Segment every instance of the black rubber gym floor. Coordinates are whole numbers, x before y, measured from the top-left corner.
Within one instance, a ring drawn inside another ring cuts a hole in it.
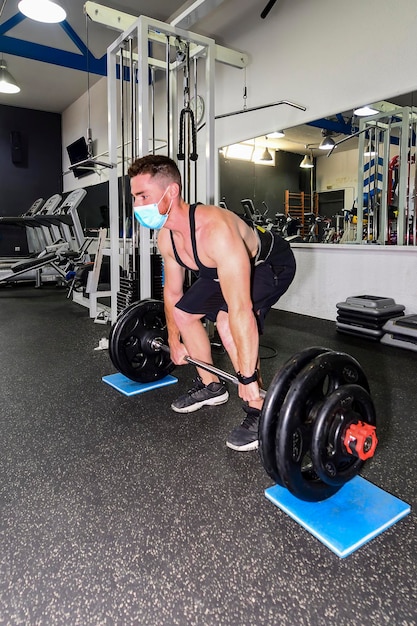
[[[273,484],[263,469],[257,452],[239,453],[225,448],[226,435],[243,415],[234,387],[228,404],[181,416],[171,411],[169,402],[186,389],[194,373],[191,365],[174,370],[180,382],[140,397],[126,398],[101,381],[101,376],[115,372],[106,351],[94,351],[101,337],[108,336],[109,326],[96,325],[88,317],[87,310],[67,300],[65,292],[53,287],[0,287],[0,364],[1,388],[0,419],[1,518],[0,523],[0,623],[6,625],[121,625],[222,625],[251,626],[274,625],[413,625],[417,623],[417,549],[415,516],[417,371],[415,353],[335,332],[335,323],[272,310],[262,340],[261,357],[277,356],[261,360],[267,386],[277,368],[291,355],[308,346],[320,345],[347,352],[357,358],[367,373],[377,411],[379,444],[376,456],[365,465],[362,476],[411,505],[412,513],[345,559],[339,558],[264,497],[264,490]],[[216,365],[231,371],[226,356],[215,355]]]

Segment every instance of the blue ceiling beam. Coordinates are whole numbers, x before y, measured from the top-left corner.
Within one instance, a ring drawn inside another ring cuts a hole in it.
[[[337,134],[343,134],[348,135],[352,134],[352,126],[350,122],[346,123],[342,116],[337,116],[337,121],[324,118],[310,122],[307,125],[331,131]]]
[[[75,70],[84,71],[103,76],[107,76],[107,54],[98,59],[91,53],[81,39],[66,20],[59,24],[71,40],[80,51],[81,54],[74,53],[59,49],[18,39],[5,34],[21,23],[23,20],[28,19],[21,13],[19,12],[0,26],[0,52],[6,53]]]
[[[4,34],[22,22],[26,18],[23,14],[19,12],[12,17],[1,25],[0,26],[0,35]]]
[[[76,70],[85,71],[102,76],[107,76],[107,55],[103,55],[100,59],[96,59],[93,55],[89,54],[87,59],[86,55],[74,53],[54,48],[17,39],[2,35],[0,38],[0,51],[9,54]]]
[[[66,33],[83,55],[87,55],[88,54],[92,56],[90,52],[87,47],[81,39],[66,20],[65,20],[58,25],[66,32]]]

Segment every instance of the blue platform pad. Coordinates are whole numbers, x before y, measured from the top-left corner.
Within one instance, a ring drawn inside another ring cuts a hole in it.
[[[319,502],[308,502],[298,499],[285,488],[278,485],[266,489],[265,494],[270,501],[285,512],[342,559],[353,552],[410,513],[410,506],[402,501],[359,476],[355,476],[329,499]]]
[[[179,382],[178,379],[170,375],[168,375],[159,380],[147,383],[140,383],[131,380],[120,373],[117,373],[102,377],[103,381],[113,387],[121,393],[127,396],[131,396],[139,394]]]

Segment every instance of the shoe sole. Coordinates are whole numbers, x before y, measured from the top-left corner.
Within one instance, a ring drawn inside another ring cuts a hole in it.
[[[181,408],[177,408],[172,403],[171,407],[173,411],[180,413],[189,413],[194,412],[198,410],[204,406],[215,406],[223,404],[227,402],[229,398],[228,391],[221,396],[215,397],[210,399],[195,403],[189,406]]]
[[[259,446],[259,442],[257,439],[256,441],[246,444],[239,446],[226,441],[226,446],[231,449],[237,451],[243,451],[241,452],[257,450]]]

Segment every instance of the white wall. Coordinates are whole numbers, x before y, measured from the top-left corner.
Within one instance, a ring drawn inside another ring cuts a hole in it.
[[[102,78],[90,88],[90,95],[88,100],[86,93],[73,103],[62,115],[62,123],[63,169],[64,173],[63,180],[63,192],[69,192],[82,186],[87,187],[108,180],[108,170],[103,170],[99,173],[94,173],[79,180],[67,169],[70,164],[66,147],[81,137],[87,138],[89,100],[90,100],[90,121],[94,146],[94,154],[98,155],[108,150],[107,123],[107,80]],[[108,161],[107,157],[103,159],[104,163]]]
[[[354,201],[357,197],[358,181],[358,151],[356,149],[340,152],[334,151],[329,159],[325,156],[316,159],[316,192],[323,192],[337,190],[344,190],[345,194],[345,203],[344,208],[349,209],[352,207]]]
[[[217,121],[217,145],[226,145],[246,137],[259,136],[278,128],[285,128],[392,96],[413,91],[416,87],[416,78],[412,69],[417,59],[417,13],[414,0],[352,0],[347,3],[343,0],[281,0],[270,13],[266,20],[255,19],[249,24],[236,23],[235,27],[228,25],[221,34],[227,45],[245,51],[250,55],[251,63],[247,69],[248,107],[255,106],[285,99],[294,101],[307,107],[307,112],[302,112],[284,105]],[[216,71],[216,113],[240,109],[242,105],[243,72],[219,65]],[[324,31],[327,37],[319,37]],[[380,35],[389,32],[389,37]]]
[[[417,313],[417,248],[386,246],[358,245],[294,244],[293,249],[297,263],[297,270],[295,279],[287,293],[280,300],[276,308],[320,318],[331,320],[336,320],[336,303],[345,301],[348,296],[370,295],[393,298],[397,304],[403,304],[406,308],[406,314]]]
[[[232,23],[226,21],[218,37],[222,44],[249,53],[251,61],[246,71],[247,106],[252,107],[280,100],[290,100],[308,107],[305,112],[283,105],[216,121],[216,147],[270,132],[275,129],[297,125],[351,108],[415,90],[417,81],[414,70],[417,60],[417,14],[415,0],[323,0],[281,0],[264,20],[259,19],[259,7],[253,9],[257,13],[240,11],[240,0],[234,0],[237,12]],[[407,306],[409,312],[417,312],[417,301],[415,297],[416,251],[387,247],[350,246],[345,250],[336,246],[295,249],[299,268],[295,283],[279,305],[288,310],[334,320],[336,302],[361,292],[390,297]],[[215,114],[242,109],[243,104],[244,71],[216,64]],[[105,78],[90,90],[93,138],[97,140],[96,154],[107,150],[107,119]],[[63,113],[63,147],[86,133],[87,97],[83,96]],[[331,158],[341,160],[341,171],[328,172],[319,178],[319,186],[350,189],[355,186],[355,175],[350,163],[342,162],[349,157],[341,153]],[[100,178],[96,173],[82,180],[83,186],[100,182],[107,176],[104,172]],[[71,174],[64,177],[64,192],[79,186]],[[322,32],[328,33],[325,39],[319,38]],[[64,164],[69,162],[64,154]]]

